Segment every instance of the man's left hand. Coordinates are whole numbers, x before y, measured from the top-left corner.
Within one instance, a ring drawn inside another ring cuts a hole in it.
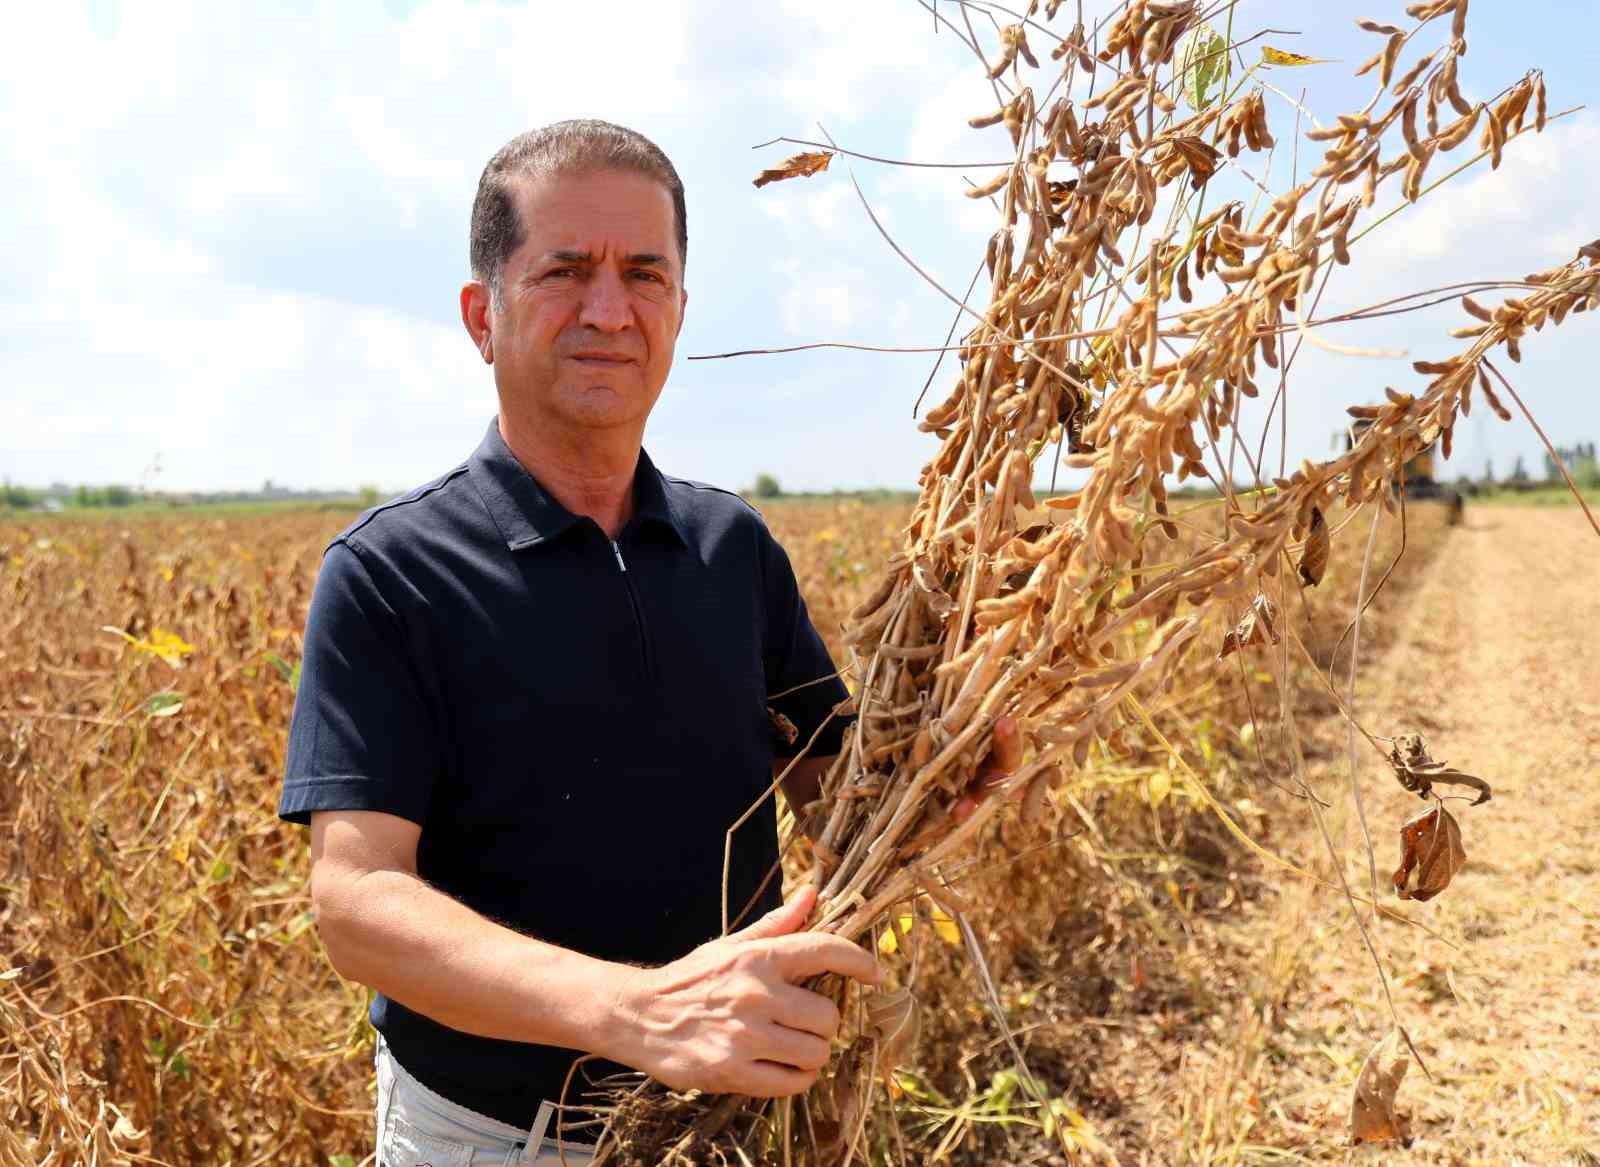
[[[994,725],[991,749],[962,795],[953,806],[950,816],[958,825],[972,816],[980,803],[1011,776],[1022,762],[1023,745],[1016,719],[1009,714],[997,719]],[[1013,798],[1020,796],[1020,789],[1012,793]]]

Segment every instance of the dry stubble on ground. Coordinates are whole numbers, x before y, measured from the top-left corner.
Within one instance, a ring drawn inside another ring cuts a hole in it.
[[[1272,911],[1228,924],[1239,960],[1229,1023],[1215,1039],[1185,1053],[1173,1093],[1157,1104],[1151,1127],[1168,1130],[1170,1152],[1151,1150],[1154,1162],[1383,1162],[1429,1164],[1594,1164],[1600,1157],[1600,873],[1593,835],[1600,813],[1600,543],[1576,507],[1559,510],[1469,508],[1464,524],[1451,532],[1399,614],[1392,646],[1360,672],[1358,716],[1375,735],[1420,731],[1436,757],[1491,781],[1495,798],[1480,808],[1451,804],[1462,824],[1468,864],[1445,892],[1424,905],[1397,901],[1388,882],[1399,860],[1398,825],[1420,809],[1364,743],[1358,756],[1383,901],[1433,931],[1386,920],[1377,929],[1396,1005],[1434,1079],[1412,1066],[1399,1092],[1400,1111],[1411,1116],[1412,1147],[1349,1150],[1343,1136],[1352,1085],[1367,1050],[1391,1025],[1383,990],[1342,894],[1289,879]],[[1351,811],[1343,723],[1331,718],[1308,731],[1313,753],[1312,783],[1335,807],[1330,819],[1351,887],[1361,890],[1370,879],[1358,821]],[[1281,852],[1308,860],[1327,853],[1308,815],[1299,814],[1275,844]]]

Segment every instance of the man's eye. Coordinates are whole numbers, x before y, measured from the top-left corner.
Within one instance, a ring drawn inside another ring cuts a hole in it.
[[[572,276],[575,272],[575,269],[568,267],[553,269],[546,273],[547,278]]]
[[[638,269],[634,273],[634,277],[656,282],[662,282],[662,278],[659,273],[646,269]]]

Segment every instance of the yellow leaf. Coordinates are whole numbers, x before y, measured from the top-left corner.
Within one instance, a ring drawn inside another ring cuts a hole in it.
[[[1329,59],[1317,58],[1289,52],[1270,46],[1263,46],[1262,53],[1262,63],[1269,65],[1290,66],[1302,66],[1323,63],[1330,63]]]
[[[181,667],[183,657],[195,652],[195,646],[188,643],[175,633],[156,627],[152,632],[147,644],[142,642],[135,646],[157,656],[173,667]]]
[[[879,952],[886,955],[895,953],[898,949],[898,941],[894,927],[892,926],[885,930],[880,939],[878,947]],[[909,933],[914,923],[914,917],[909,914],[902,914],[896,919],[901,933]]]
[[[962,943],[959,927],[953,919],[941,909],[935,908],[931,915],[931,922],[936,935],[945,942],[952,945],[958,945]],[[879,952],[886,955],[892,954],[898,950],[898,942],[893,927],[885,929],[880,936],[877,947]],[[908,934],[916,922],[915,916],[908,913],[899,915],[898,922],[901,932]]]
[[[162,566],[158,567],[158,572],[165,582],[172,582],[175,573],[169,566]]]
[[[1170,769],[1161,769],[1151,774],[1148,781],[1148,798],[1152,808],[1158,808],[1163,803],[1170,793],[1172,788],[1172,775]]]
[[[158,657],[174,668],[182,668],[183,657],[195,651],[195,646],[188,643],[175,633],[159,628],[154,628],[149,639],[139,639],[114,626],[102,626],[101,630],[118,635],[136,650]]]
[[[175,840],[171,847],[170,852],[174,861],[180,865],[186,864],[188,859],[193,835],[186,833]]]

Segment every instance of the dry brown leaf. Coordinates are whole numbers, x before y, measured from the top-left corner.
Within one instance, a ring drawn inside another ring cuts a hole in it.
[[[769,706],[767,710],[773,727],[785,744],[794,745],[798,738],[798,729],[792,721],[785,715]]]
[[[1307,586],[1316,586],[1321,582],[1328,563],[1330,548],[1330,537],[1326,522],[1320,508],[1313,506],[1311,513],[1310,527],[1299,567],[1299,576]]]
[[[1242,647],[1253,644],[1278,644],[1282,638],[1276,628],[1277,610],[1275,604],[1263,593],[1258,593],[1250,608],[1235,628],[1227,632],[1218,655],[1219,660],[1227,657]]]
[[[855,1084],[859,1075],[858,1060],[848,1052],[841,1060],[818,1100],[822,1105],[818,1109],[824,1112],[812,1117],[812,1127],[825,1161],[831,1161],[843,1151],[847,1142],[855,1131],[861,1107],[861,1095]]]
[[[1492,792],[1488,783],[1479,777],[1462,772],[1432,759],[1421,736],[1414,734],[1401,734],[1394,738],[1389,760],[1402,787],[1425,798],[1430,796],[1433,782],[1465,786],[1480,793],[1471,805],[1478,805],[1489,800]]]
[[[1405,1123],[1395,1111],[1395,1097],[1409,1065],[1409,1055],[1400,1030],[1396,1028],[1374,1046],[1368,1055],[1357,1078],[1352,1099],[1348,1134],[1353,1145],[1364,1143],[1398,1143],[1403,1146],[1410,1145]]]
[[[1183,157],[1192,174],[1191,182],[1194,189],[1199,189],[1215,172],[1220,162],[1222,153],[1197,136],[1177,136],[1170,139],[1174,147]]]
[[[908,1061],[914,1053],[920,1032],[920,1020],[915,998],[907,988],[872,993],[866,999],[867,1029],[878,1040],[877,1065],[880,1072],[887,1077],[895,1067]]]
[[[1439,806],[1423,811],[1405,823],[1400,832],[1402,854],[1401,865],[1392,878],[1399,898],[1427,901],[1445,889],[1466,861],[1459,824],[1443,807]]]
[[[776,167],[764,170],[753,180],[754,187],[759,188],[769,183],[799,177],[808,177],[826,170],[834,154],[828,151],[801,153],[786,159]]]

